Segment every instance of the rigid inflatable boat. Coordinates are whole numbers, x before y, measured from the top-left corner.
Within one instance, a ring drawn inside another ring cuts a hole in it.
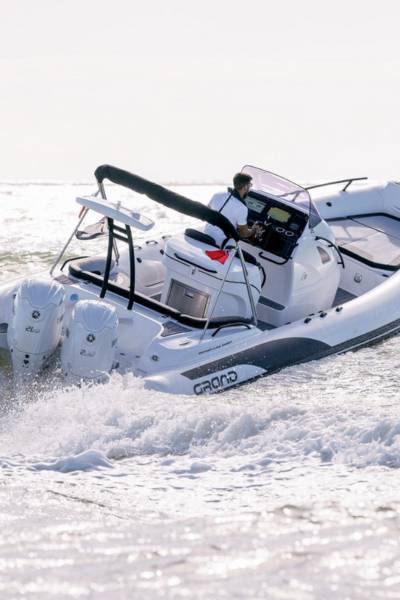
[[[141,377],[151,387],[168,392],[200,395],[216,392],[274,372],[283,367],[358,348],[396,334],[400,328],[400,194],[400,184],[369,185],[365,178],[353,178],[306,188],[262,169],[247,166],[242,170],[253,177],[253,188],[246,198],[249,225],[258,222],[257,236],[241,241],[236,230],[223,215],[163,187],[115,167],[104,165],[95,170],[98,189],[95,195],[76,198],[81,208],[80,219],[49,273],[39,277],[12,282],[0,288],[0,347],[9,350],[16,378],[33,378],[56,356],[67,381],[102,380],[114,369]],[[107,199],[104,180],[121,185],[202,222],[177,234],[135,243],[135,233],[150,231],[154,223],[145,215]],[[64,255],[74,235],[82,240],[102,235],[105,239],[105,254],[65,260]],[[226,239],[221,249],[204,231],[204,221],[223,230]],[[96,222],[84,228],[83,221],[95,212]]]

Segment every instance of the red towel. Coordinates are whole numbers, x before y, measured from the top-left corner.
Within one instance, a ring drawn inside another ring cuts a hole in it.
[[[225,263],[229,256],[229,252],[225,250],[207,250],[209,251],[205,251],[205,253],[211,260],[215,260],[223,264]]]

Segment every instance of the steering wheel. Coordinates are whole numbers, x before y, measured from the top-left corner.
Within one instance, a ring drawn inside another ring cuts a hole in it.
[[[255,229],[253,234],[251,240],[259,246],[262,242],[268,229],[269,225],[270,225],[268,221],[262,222],[264,221],[257,221],[253,223],[254,230]]]

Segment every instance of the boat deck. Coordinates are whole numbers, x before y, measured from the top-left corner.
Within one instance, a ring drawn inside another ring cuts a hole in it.
[[[332,305],[334,307],[345,304],[346,303],[352,300],[357,297],[357,296],[341,288],[338,288],[335,298]]]
[[[381,213],[367,215],[359,215],[327,221],[332,229],[339,247],[344,254],[355,258],[373,267],[393,271],[400,268],[400,219]]]

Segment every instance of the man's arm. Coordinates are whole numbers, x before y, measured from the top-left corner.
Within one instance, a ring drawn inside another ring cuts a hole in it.
[[[237,230],[239,235],[241,239],[246,239],[251,237],[253,233],[253,227],[249,227],[247,223],[248,215],[248,210],[247,206],[240,206],[240,215],[238,215],[237,226]]]

